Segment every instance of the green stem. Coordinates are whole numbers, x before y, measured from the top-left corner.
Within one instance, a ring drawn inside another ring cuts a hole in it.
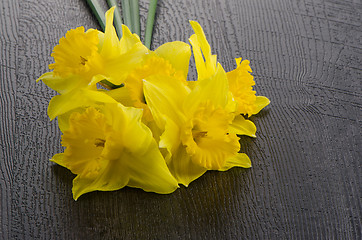
[[[97,19],[103,31],[105,30],[105,15],[103,10],[98,3],[98,1],[94,0],[86,0],[93,13]]]
[[[151,0],[150,3],[148,12],[146,28],[145,39],[145,46],[150,49],[151,42],[153,29],[154,24],[154,20],[156,11],[157,4],[157,0]]]
[[[131,11],[130,4],[129,0],[122,0],[122,7],[123,17],[125,25],[129,28],[131,32],[134,32],[132,26]]]
[[[112,83],[105,79],[103,81],[102,79],[99,83],[104,87],[110,90],[119,88],[124,86],[124,84],[123,83],[119,85],[116,85]]]
[[[116,0],[107,0],[107,1],[109,8],[116,6],[114,14],[114,23],[119,39],[122,37],[122,20],[119,8]]]
[[[133,29],[135,33],[139,36],[140,36],[140,23],[139,6],[139,0],[131,0],[131,11],[132,19]]]

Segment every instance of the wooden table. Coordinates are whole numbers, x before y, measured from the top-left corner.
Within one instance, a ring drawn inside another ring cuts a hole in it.
[[[187,20],[197,20],[203,27],[214,52],[226,70],[233,70],[235,56],[250,60],[258,94],[268,96],[272,104],[252,119],[258,128],[257,139],[241,137],[242,150],[252,159],[252,169],[234,168],[226,172],[208,172],[187,188],[182,187],[170,195],[159,195],[130,188],[112,192],[95,192],[84,195],[77,201],[73,201],[71,192],[73,175],[68,170],[47,161],[52,155],[61,151],[60,134],[55,121],[50,122],[46,114],[47,104],[56,93],[35,79],[48,70],[47,65],[53,61],[50,56],[52,49],[67,30],[83,25],[87,28],[100,28],[85,2],[78,0],[1,0],[0,5],[1,86],[0,181],[1,206],[0,221],[0,239],[361,239],[361,109],[362,39],[361,20],[362,6],[360,1],[312,0],[234,0],[230,1],[200,0],[159,1],[152,50],[169,41],[186,41],[193,32]],[[145,25],[147,1],[140,1],[142,29]],[[194,61],[190,76],[195,77]]]

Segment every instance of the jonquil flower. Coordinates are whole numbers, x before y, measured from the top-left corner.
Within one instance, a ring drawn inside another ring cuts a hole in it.
[[[262,109],[270,103],[269,99],[263,96],[255,96],[256,92],[252,90],[255,84],[253,77],[250,73],[252,71],[249,65],[249,61],[245,60],[241,62],[241,58],[236,58],[237,69],[227,73],[227,77],[229,84],[229,90],[237,104],[236,114],[242,114],[250,116],[258,113]],[[210,46],[200,25],[194,21],[190,21],[191,24],[195,32],[195,34],[191,36],[189,40],[193,48],[193,51],[198,74],[198,80],[200,80],[208,78],[215,73],[217,60],[216,59],[216,55],[212,55]]]
[[[237,129],[230,126],[235,116],[227,107],[228,103],[228,83],[226,74],[220,64],[216,68],[215,74],[208,79],[201,80],[192,91],[183,83],[171,77],[158,78],[157,76],[150,76],[144,80],[144,90],[147,103],[159,128],[164,131],[160,138],[159,147],[167,149],[166,160],[168,166],[171,172],[178,181],[186,186],[192,181],[199,177],[208,170],[219,170],[224,171],[234,166],[251,167],[250,161],[246,154],[237,152],[240,150],[239,139],[236,135]]]
[[[66,36],[60,39],[59,45],[55,46],[52,55],[54,58],[55,63],[48,65],[53,72],[44,74],[40,79],[50,81],[52,77],[67,77],[74,75],[84,80],[85,85],[89,84],[95,75],[100,75],[104,78],[117,85],[122,83],[129,73],[141,65],[143,58],[149,51],[141,42],[139,38],[136,34],[132,34],[124,24],[122,27],[123,35],[121,39],[118,39],[113,23],[114,7],[106,12],[106,22],[105,33],[92,29],[84,32],[84,27],[78,27],[67,32]]]
[[[69,129],[65,131],[62,137],[62,145],[66,147],[64,153],[56,154],[51,160],[58,164],[67,168],[77,175],[73,182],[73,196],[76,201],[82,194],[93,191],[108,191],[117,190],[126,186],[141,188],[146,191],[150,191],[165,194],[170,193],[178,188],[177,182],[168,169],[164,160],[150,131],[141,121],[142,110],[138,109],[125,107],[120,104],[106,104],[104,107],[98,110],[92,107],[86,109],[81,113],[76,112],[71,115],[69,119]]]
[[[214,78],[211,77],[216,74],[218,64],[216,55],[212,55],[210,46],[201,27],[198,23],[194,21],[190,21],[190,23],[195,32],[189,39],[192,46],[198,75],[198,80],[189,85],[193,88],[195,88],[203,81],[207,82]],[[251,137],[255,137],[256,127],[252,121],[244,119],[245,118],[239,114],[242,112],[238,112],[238,108],[241,108],[240,104],[234,94],[235,87],[236,83],[239,83],[239,78],[231,78],[236,81],[230,81],[230,73],[226,74],[228,84],[227,85],[228,90],[227,93],[220,91],[215,91],[214,94],[222,94],[223,97],[227,98],[227,103],[225,107],[229,112],[235,115],[229,127],[229,131],[236,134],[241,135],[246,135]],[[251,88],[249,89],[254,93],[245,92],[247,93],[237,92],[245,95],[249,97],[255,97],[255,93],[252,89],[251,84],[250,86],[243,88],[243,90]],[[252,104],[254,107],[254,102]],[[248,73],[251,77],[250,73]]]
[[[193,49],[198,76],[198,80],[190,85],[191,89],[180,81],[171,76],[165,77],[150,76],[143,79],[145,98],[147,103],[158,126],[163,133],[160,138],[159,147],[167,149],[166,162],[171,172],[179,182],[187,186],[192,181],[199,177],[207,170],[216,170],[225,171],[235,166],[246,167],[251,167],[250,160],[246,154],[238,152],[240,148],[239,139],[236,134],[255,137],[256,127],[251,121],[247,120],[237,112],[237,104],[230,86],[230,80],[221,65],[217,62],[216,55],[211,55],[211,50],[201,27],[198,23],[190,21],[195,33],[190,38]]]
[[[85,32],[83,26],[73,30],[70,30],[54,49],[52,56],[54,57],[55,63],[49,66],[54,71],[43,74],[37,81],[41,80],[47,85],[61,94],[53,97],[49,104],[48,113],[50,119],[63,115],[75,109],[94,105],[100,103],[116,103],[117,101],[111,97],[112,91],[107,92],[97,89],[97,83],[106,80],[111,84],[119,85],[123,83],[129,74],[141,65],[149,50],[141,43],[139,38],[136,34],[132,34],[127,27],[123,24],[123,36],[119,41],[113,26],[113,16],[114,8],[111,8],[106,14],[106,26],[105,33],[91,29]],[[60,121],[60,128],[63,129],[62,123],[67,123],[67,118]]]

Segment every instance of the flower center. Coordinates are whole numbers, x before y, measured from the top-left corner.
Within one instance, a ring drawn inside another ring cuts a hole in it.
[[[81,56],[80,57],[80,64],[84,66],[88,60],[85,58]]]
[[[186,151],[191,157],[191,161],[196,164],[207,169],[214,170],[220,169],[225,163],[226,159],[238,153],[240,147],[237,136],[232,134],[228,134],[228,127],[232,116],[227,113],[224,109],[214,107],[212,103],[206,102],[200,105],[198,110],[194,114],[192,118],[185,124],[185,128],[182,134],[182,144],[186,147]]]
[[[55,46],[53,52],[51,56],[54,58],[55,63],[49,65],[49,69],[54,69],[54,74],[64,77],[73,74],[79,75],[83,77],[88,77],[86,72],[90,70],[87,66],[88,61],[90,60],[92,55],[98,51],[98,44],[99,40],[98,36],[98,32],[96,30],[84,32],[84,27],[79,27],[79,28],[68,31],[65,37],[61,38],[57,46]]]
[[[192,136],[194,141],[198,144],[202,138],[206,137],[208,133],[208,131],[201,130],[199,126],[197,125],[195,125],[192,129]]]
[[[105,145],[106,140],[98,138],[96,138],[95,141],[95,143],[94,143],[96,147],[104,147]]]

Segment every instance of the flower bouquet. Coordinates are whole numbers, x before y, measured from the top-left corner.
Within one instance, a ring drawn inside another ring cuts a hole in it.
[[[54,48],[52,55],[54,62],[48,66],[52,71],[44,74],[38,79],[59,93],[49,101],[48,114],[51,120],[56,118],[63,134],[61,142],[65,149],[63,153],[55,154],[50,160],[67,168],[77,176],[73,181],[73,196],[76,201],[82,194],[94,191],[112,191],[128,186],[163,194],[167,194],[176,190],[180,184],[186,186],[209,170],[225,171],[235,166],[249,168],[251,164],[249,157],[244,153],[240,153],[239,135],[255,137],[256,127],[247,117],[256,114],[270,102],[266,97],[257,96],[253,88],[254,82],[248,60],[236,59],[236,68],[227,73],[212,53],[202,28],[196,21],[189,21],[195,33],[188,39],[191,45],[178,41],[165,43],[153,51],[144,45],[137,34],[133,34],[125,24],[121,26],[122,38],[118,38],[113,22],[115,8],[113,7],[105,13],[105,32],[89,28],[86,32],[83,26],[68,31]],[[191,52],[194,56],[197,72],[197,79],[187,79]]]

